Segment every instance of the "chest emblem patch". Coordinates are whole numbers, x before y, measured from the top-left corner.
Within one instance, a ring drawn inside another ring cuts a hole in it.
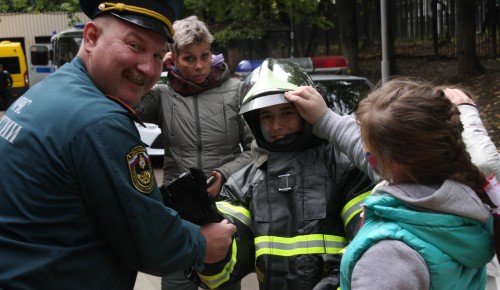
[[[143,193],[148,194],[152,192],[154,185],[154,175],[152,166],[151,161],[147,153],[145,148],[142,146],[136,146],[127,154],[127,158],[131,180],[134,187],[139,191]]]

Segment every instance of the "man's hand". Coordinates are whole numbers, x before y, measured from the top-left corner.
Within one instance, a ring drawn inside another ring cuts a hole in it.
[[[314,124],[324,112],[328,110],[328,108],[323,98],[319,92],[314,88],[310,86],[302,86],[293,91],[285,92],[284,96],[288,100],[293,103],[294,103],[301,116],[310,124]]]
[[[208,264],[215,263],[225,258],[226,255],[232,243],[232,236],[236,231],[236,225],[230,224],[228,220],[224,220],[219,223],[210,223],[203,226],[200,230],[201,234],[205,237],[206,243],[206,252],[204,262]]]

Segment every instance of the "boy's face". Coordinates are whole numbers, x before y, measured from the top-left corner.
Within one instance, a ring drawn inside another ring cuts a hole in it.
[[[263,136],[267,142],[271,143],[286,136],[286,135],[302,131],[303,127],[302,120],[295,106],[291,103],[284,103],[260,109],[259,117],[261,129]]]

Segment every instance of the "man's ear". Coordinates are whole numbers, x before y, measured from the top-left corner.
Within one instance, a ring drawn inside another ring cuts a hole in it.
[[[84,43],[83,44],[86,51],[87,52],[89,52],[96,46],[99,35],[101,33],[100,29],[96,24],[95,22],[91,21],[87,23],[84,29],[83,34]]]

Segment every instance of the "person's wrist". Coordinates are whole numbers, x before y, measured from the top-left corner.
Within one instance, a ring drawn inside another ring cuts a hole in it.
[[[468,103],[468,102],[466,103],[460,103],[456,104],[457,108],[458,106],[462,106],[466,105],[471,106],[476,108],[478,107],[474,104],[472,103]]]
[[[221,184],[224,184],[225,182],[225,178],[221,171],[217,170],[214,170],[214,173],[219,175],[220,176]]]

